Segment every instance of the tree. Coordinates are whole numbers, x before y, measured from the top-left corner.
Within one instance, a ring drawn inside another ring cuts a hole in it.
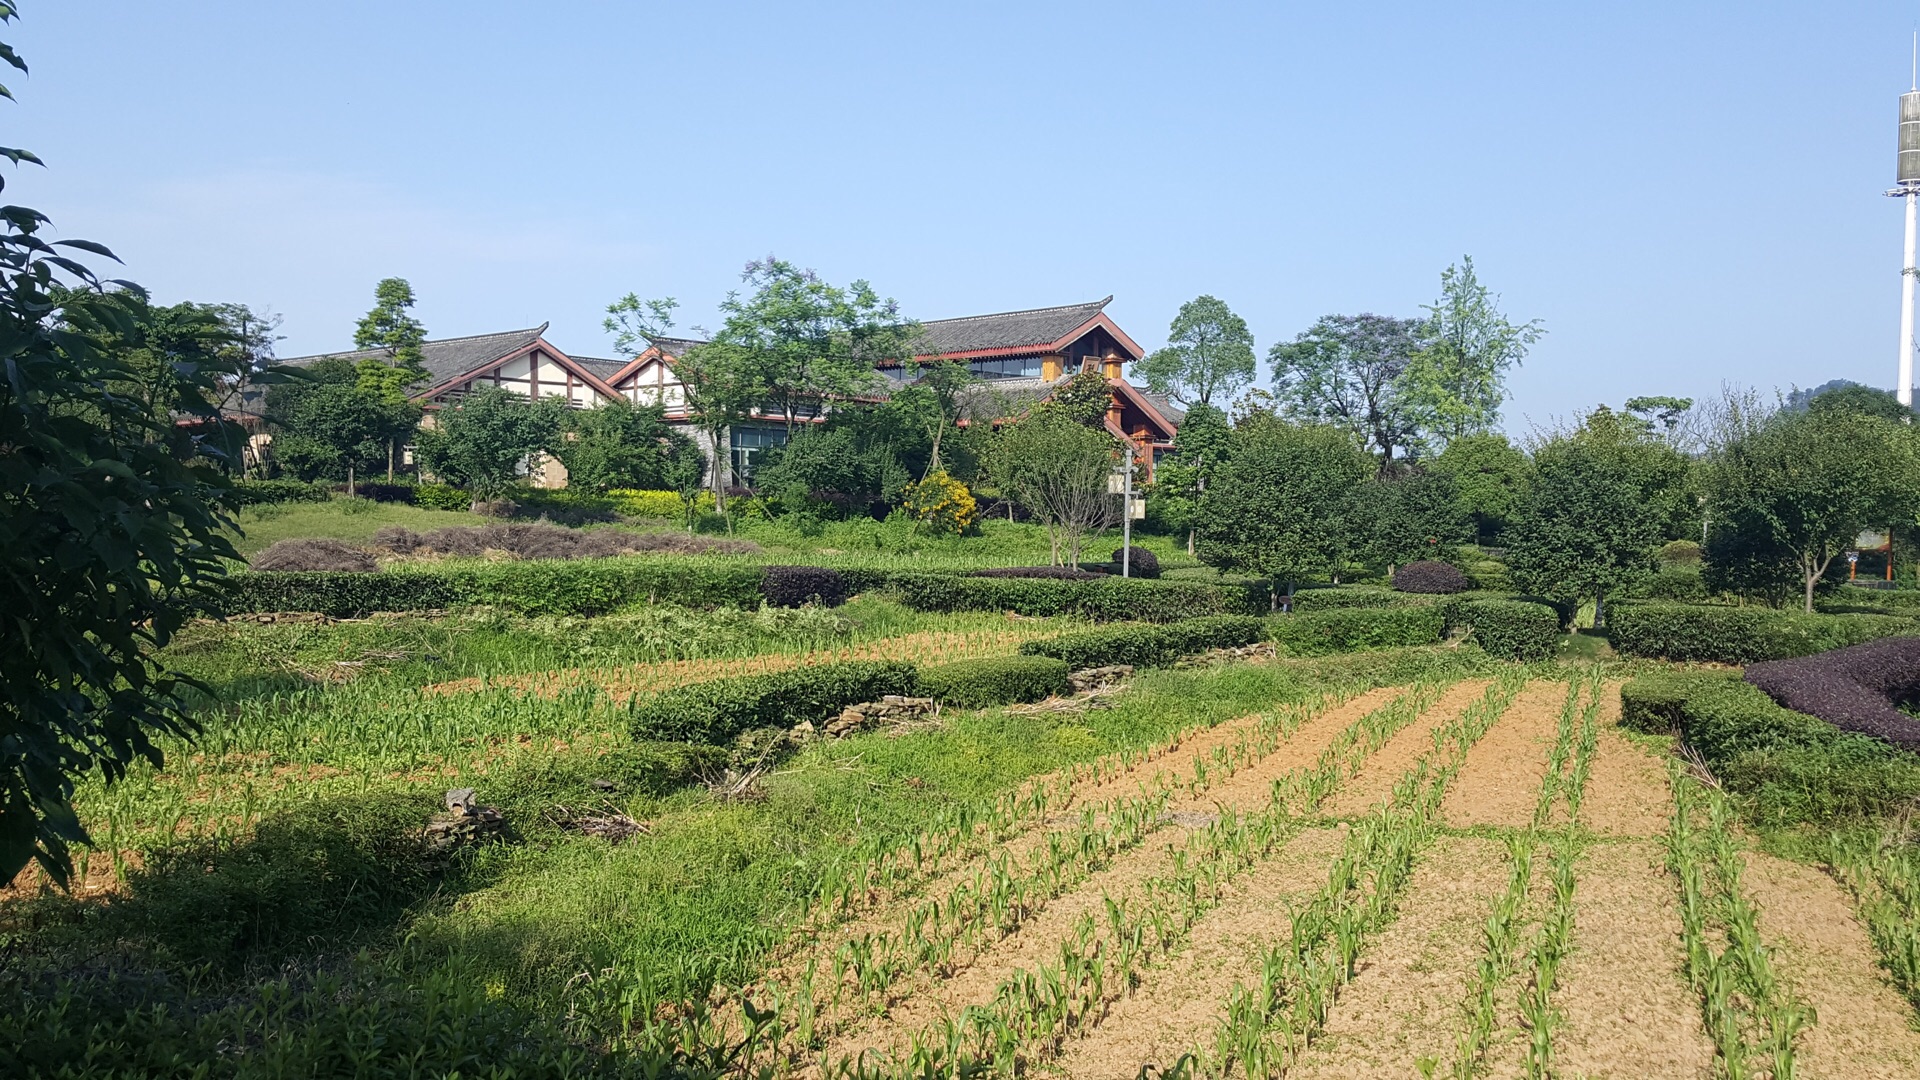
[[[1269,352],[1276,394],[1290,416],[1336,423],[1350,431],[1379,455],[1378,470],[1384,475],[1392,470],[1395,450],[1411,447],[1415,437],[1413,414],[1405,401],[1405,376],[1412,359],[1422,349],[1424,321],[1363,314],[1325,316],[1290,342],[1276,344]]]
[[[1057,386],[1047,398],[1037,406],[1035,410],[1053,412],[1081,425],[1094,428],[1103,428],[1105,419],[1112,406],[1113,392],[1105,376],[1099,370],[1085,370],[1076,373]]]
[[[1587,417],[1578,429],[1545,442],[1533,453],[1534,478],[1506,535],[1513,578],[1523,590],[1571,605],[1594,599],[1596,626],[1605,622],[1605,601],[1645,582],[1655,572],[1655,550],[1668,536],[1684,496],[1688,460],[1676,450],[1603,406]]]
[[[1451,475],[1421,469],[1399,478],[1378,478],[1355,489],[1347,518],[1352,537],[1348,549],[1364,563],[1384,565],[1389,578],[1398,565],[1424,559],[1445,559],[1448,549],[1472,539],[1472,521],[1463,508]]]
[[[376,284],[376,304],[357,324],[354,336],[355,348],[384,350],[384,360],[365,359],[357,368],[359,389],[393,410],[392,429],[386,443],[388,481],[393,481],[398,445],[421,419],[417,410],[408,418],[410,402],[407,389],[427,378],[421,347],[425,339],[425,328],[410,312],[416,301],[411,285],[403,278],[384,278]]]
[[[1709,536],[1703,552],[1709,577],[1717,583],[1743,584],[1755,592],[1790,571],[1801,592],[1804,610],[1811,613],[1816,585],[1864,529],[1911,520],[1920,503],[1913,477],[1920,462],[1911,428],[1882,417],[1840,408],[1821,408],[1802,411],[1783,410],[1719,450],[1709,463]]]
[[[1624,412],[1653,432],[1666,436],[1674,435],[1693,404],[1693,399],[1658,395],[1632,397],[1624,403]]]
[[[1035,410],[1007,428],[996,448],[993,471],[1001,489],[1041,521],[1049,536],[1052,564],[1062,565],[1063,548],[1066,561],[1077,566],[1087,535],[1117,522],[1118,501],[1108,493],[1108,480],[1122,447],[1108,434],[1077,423],[1057,411]]]
[[[705,487],[707,471],[707,462],[697,446],[689,439],[671,449],[664,460],[663,479],[667,489],[675,492],[680,496],[685,524],[691,533],[697,521],[700,494]]]
[[[1431,472],[1451,478],[1462,510],[1471,517],[1477,536],[1484,541],[1497,538],[1514,516],[1527,486],[1530,468],[1525,455],[1499,433],[1468,435],[1449,441],[1443,451],[1429,463]]]
[[[867,281],[857,280],[843,290],[786,261],[771,257],[748,264],[741,278],[753,289],[747,296],[733,291],[719,307],[725,319],[709,348],[732,353],[735,362],[754,372],[766,402],[780,413],[791,436],[798,422],[820,414],[828,400],[848,398],[875,390],[880,384],[876,361],[908,359],[919,326],[901,317],[895,300],[881,298]]]
[[[1170,326],[1169,344],[1135,363],[1133,370],[1155,393],[1165,394],[1186,407],[1226,402],[1253,381],[1256,367],[1253,338],[1244,320],[1219,299],[1204,294],[1182,305]]]
[[[1345,517],[1352,489],[1374,471],[1370,457],[1349,432],[1333,426],[1269,419],[1253,421],[1235,431],[1230,456],[1200,500],[1196,549],[1202,561],[1224,570],[1240,570],[1268,578],[1273,583],[1275,607],[1283,594],[1289,603],[1299,583],[1337,573],[1336,559],[1350,533]]]
[[[925,431],[930,447],[930,457],[922,479],[943,468],[941,449],[944,438],[961,421],[966,406],[965,391],[980,381],[964,363],[952,361],[934,361],[918,366],[919,377],[891,395],[890,404],[897,413]]]
[[[567,470],[569,486],[600,492],[620,488],[658,490],[667,488],[666,472],[669,460],[691,440],[665,423],[663,406],[637,407],[622,399],[604,402],[590,409],[566,410],[562,425],[564,437],[554,444],[551,451]]]
[[[1806,404],[1807,408],[1817,412],[1847,412],[1899,422],[1910,422],[1914,417],[1914,410],[1900,403],[1893,392],[1854,383],[1845,383],[1821,390],[1811,395]]]
[[[376,466],[386,458],[388,445],[417,422],[418,410],[401,411],[351,382],[327,380],[290,399],[292,404],[276,417],[280,431],[275,440],[275,456],[282,467],[306,479],[345,475],[349,495],[353,494],[358,471]]]
[[[169,415],[158,415],[147,401],[105,389],[138,375],[97,341],[142,334],[138,311],[104,286],[137,293],[130,283],[103,283],[79,258],[82,252],[113,259],[109,250],[90,241],[43,239],[48,218],[22,206],[0,208],[0,349],[6,357],[6,378],[0,378],[0,639],[0,882],[11,880],[32,860],[63,885],[70,873],[70,844],[91,842],[71,804],[77,776],[96,770],[108,785],[121,779],[135,760],[163,763],[156,737],[189,735],[196,730],[181,694],[192,681],[167,666],[158,651],[213,600],[227,559],[238,558],[229,540],[236,500],[223,470],[238,460],[240,437],[210,403],[247,371],[229,355],[177,372],[179,393]],[[40,164],[27,150],[4,149],[10,161]],[[0,60],[25,72],[17,53],[0,45]],[[11,5],[0,7],[0,23],[14,21]]]
[[[1172,451],[1155,463],[1153,480],[1146,493],[1150,515],[1170,528],[1187,533],[1188,555],[1194,555],[1198,505],[1209,481],[1230,452],[1232,427],[1219,409],[1210,405],[1197,404],[1188,410],[1177,431]]]
[[[1442,297],[1428,309],[1424,336],[1429,344],[1414,356],[1404,376],[1404,397],[1420,428],[1444,442],[1470,434],[1487,431],[1496,423],[1505,396],[1505,375],[1546,332],[1538,319],[1515,325],[1498,310],[1498,297],[1478,281],[1471,257],[1464,257],[1461,265],[1448,267],[1441,275]]]
[[[470,391],[457,404],[441,409],[435,416],[435,425],[419,431],[417,451],[424,467],[444,482],[467,488],[478,502],[496,497],[516,483],[533,454],[552,449],[558,443],[564,405],[554,398],[531,403],[522,395],[496,387]]]

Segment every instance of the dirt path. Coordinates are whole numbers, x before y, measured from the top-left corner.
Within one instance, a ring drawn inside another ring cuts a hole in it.
[[[1450,1062],[1464,1016],[1463,1007],[1483,945],[1480,925],[1507,884],[1511,869],[1503,843],[1478,837],[1438,837],[1410,880],[1398,917],[1365,948],[1357,978],[1343,990],[1320,1037],[1287,1075],[1296,1080],[1340,1080],[1370,1078],[1398,1080],[1416,1075],[1413,1063],[1423,1055]]]
[[[1749,854],[1743,883],[1757,910],[1761,937],[1775,952],[1776,966],[1795,994],[1815,1008],[1818,1020],[1801,1038],[1797,1055],[1800,1074],[1810,1080],[1909,1080],[1920,1075],[1920,1035],[1913,1030],[1914,1010],[1885,979],[1866,931],[1855,916],[1851,899],[1840,885],[1816,869],[1761,854]]]
[[[1347,779],[1329,801],[1323,813],[1333,818],[1370,814],[1391,797],[1394,784],[1422,757],[1433,752],[1433,731],[1451,721],[1486,692],[1489,681],[1475,680],[1458,684],[1446,691],[1421,718],[1400,731],[1367,760],[1359,772]]]
[[[1531,823],[1556,737],[1560,713],[1566,696],[1566,683],[1535,682],[1528,685],[1484,738],[1473,747],[1443,801],[1442,818],[1456,829],[1484,825],[1524,828]]]
[[[1231,897],[1194,927],[1189,946],[1162,968],[1151,971],[1133,995],[1119,1000],[1093,1034],[1072,1044],[1057,1065],[1060,1076],[1133,1080],[1147,1063],[1168,1068],[1182,1055],[1209,1042],[1220,1021],[1223,1003],[1235,984],[1257,969],[1261,952],[1276,938],[1284,938],[1290,927],[1289,901],[1303,902],[1325,883],[1327,865],[1338,853],[1347,833],[1344,826],[1303,831],[1272,859],[1248,876]]]
[[[1634,1080],[1645,1077],[1695,1078],[1709,1076],[1715,1054],[1701,1026],[1699,1006],[1685,980],[1678,908],[1662,847],[1653,839],[1590,845],[1577,867],[1573,951],[1563,965],[1554,1003],[1564,1010],[1565,1022],[1555,1041],[1555,1062],[1563,1075]],[[1663,774],[1657,794],[1666,795]],[[1591,783],[1601,783],[1597,766]],[[1590,789],[1588,806],[1598,790]]]

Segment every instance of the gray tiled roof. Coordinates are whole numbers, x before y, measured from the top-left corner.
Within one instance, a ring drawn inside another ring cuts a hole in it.
[[[1098,315],[1113,300],[1110,296],[1095,302],[923,322],[921,339],[915,347],[921,355],[938,354],[1050,344]]]
[[[609,379],[628,364],[626,360],[591,357],[585,357],[569,353],[567,356],[582,368],[604,381]]]
[[[486,365],[530,344],[542,335],[548,325],[544,323],[535,328],[427,341],[422,344],[422,364],[429,373],[428,386]],[[303,366],[331,358],[339,358],[354,362],[370,358],[384,358],[385,349],[369,349],[315,355],[277,360],[278,364]]]
[[[1136,388],[1138,393],[1149,402],[1165,417],[1177,426],[1184,420],[1186,410],[1175,403],[1165,395],[1157,394],[1141,388]]]
[[[690,348],[707,343],[705,340],[670,337],[649,338],[650,343],[659,348],[668,356],[677,358],[684,355]]]

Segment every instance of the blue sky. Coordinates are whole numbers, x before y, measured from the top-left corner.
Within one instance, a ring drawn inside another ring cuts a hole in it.
[[[687,325],[706,323],[747,260],[773,252],[841,281],[863,276],[922,319],[1116,296],[1110,313],[1144,345],[1156,346],[1182,300],[1212,292],[1245,316],[1264,351],[1330,311],[1418,315],[1448,263],[1469,252],[1512,316],[1542,318],[1550,332],[1511,381],[1508,427],[1639,394],[1712,395],[1724,380],[1780,389],[1845,377],[1890,387],[1896,356],[1900,205],[1878,194],[1892,182],[1896,106],[1920,4],[930,4],[66,3],[30,0],[9,35],[34,68],[5,109],[6,139],[47,159],[10,182],[7,198],[48,211],[64,233],[109,243],[159,299],[240,300],[284,314],[282,356],[344,347],[380,276],[411,279],[435,337],[552,323],[548,338],[566,351],[609,356],[601,309],[623,292],[679,297]]]

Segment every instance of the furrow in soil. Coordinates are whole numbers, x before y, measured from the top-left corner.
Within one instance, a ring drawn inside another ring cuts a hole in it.
[[[1534,682],[1527,685],[1491,730],[1472,748],[1442,803],[1442,819],[1450,826],[1461,828],[1483,825],[1523,828],[1530,826],[1548,766],[1548,758],[1556,740],[1558,722],[1567,691],[1565,682]]]

